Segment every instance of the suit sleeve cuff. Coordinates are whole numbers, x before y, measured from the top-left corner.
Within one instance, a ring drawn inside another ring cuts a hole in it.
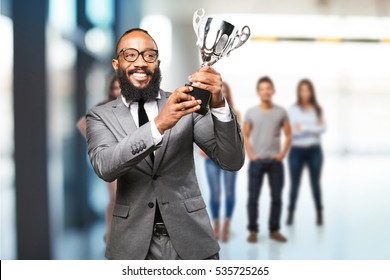
[[[232,117],[230,111],[229,106],[225,97],[225,105],[224,107],[216,108],[211,108],[211,112],[219,121],[224,122],[228,122],[232,120]]]
[[[162,141],[164,134],[160,134],[160,133],[157,128],[155,122],[153,121],[155,120],[151,121],[151,131],[154,144],[156,145],[160,143]]]

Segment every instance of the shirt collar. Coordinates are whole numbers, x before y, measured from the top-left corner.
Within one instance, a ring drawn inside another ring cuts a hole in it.
[[[121,94],[121,98],[125,106],[127,107],[131,106],[130,105],[129,101],[128,103],[125,97]],[[156,98],[157,99],[161,99],[161,95],[159,90],[158,95]],[[132,103],[139,103],[137,102],[133,102],[135,101],[131,102]]]

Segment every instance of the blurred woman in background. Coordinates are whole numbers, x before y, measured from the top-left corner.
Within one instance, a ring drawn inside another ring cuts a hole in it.
[[[230,232],[230,224],[235,204],[235,198],[236,178],[237,172],[234,172],[223,170],[216,165],[201,149],[200,153],[205,159],[205,166],[207,178],[210,189],[210,200],[212,217],[214,221],[214,234],[217,240],[221,238],[223,242],[227,242],[229,240]],[[225,217],[221,237],[220,229],[220,219],[219,215],[221,194],[221,177],[223,178],[225,189]],[[227,83],[223,82],[222,88],[224,96],[230,107],[237,116],[238,123],[242,122],[241,121],[240,113],[235,108],[230,89]]]
[[[111,226],[113,209],[115,204],[116,194],[117,183],[115,179],[115,181],[108,183],[106,183],[109,195],[109,201],[106,210],[106,232],[104,238],[105,243],[108,239],[109,241]],[[121,91],[119,82],[117,77],[115,76],[110,79],[108,90],[108,98],[103,101],[96,105],[99,106],[114,100],[120,95]],[[86,140],[86,118],[82,116],[79,120],[76,125],[78,129]]]
[[[106,99],[101,102],[96,105],[99,106],[114,100],[120,95],[121,91],[118,79],[116,76],[113,76],[109,82],[108,89],[108,94],[107,99]],[[76,125],[82,135],[86,138],[86,121],[85,117],[81,117],[78,121]]]
[[[303,168],[307,166],[309,171],[311,187],[316,209],[316,218],[317,225],[322,225],[323,221],[322,204],[320,182],[320,178],[323,160],[323,155],[321,147],[321,135],[326,129],[322,108],[317,101],[314,87],[311,81],[307,79],[303,79],[298,83],[297,90],[297,103],[291,107],[289,111],[289,116],[292,128],[293,135],[292,146],[288,157],[291,185],[287,224],[292,226],[301,178]]]

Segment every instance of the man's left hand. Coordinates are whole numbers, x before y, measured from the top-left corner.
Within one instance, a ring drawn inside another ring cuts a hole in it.
[[[215,108],[224,107],[225,103],[224,98],[222,92],[222,79],[220,74],[213,68],[209,66],[205,66],[207,67],[203,67],[188,77],[189,81],[192,82],[192,86],[200,88],[208,91],[212,94],[210,102],[210,107]]]

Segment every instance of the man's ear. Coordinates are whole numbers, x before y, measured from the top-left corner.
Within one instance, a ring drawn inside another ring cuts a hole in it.
[[[117,72],[119,66],[118,61],[117,59],[112,59],[112,66],[115,72]]]
[[[157,63],[158,67],[160,67],[161,60],[159,59],[158,58]]]

